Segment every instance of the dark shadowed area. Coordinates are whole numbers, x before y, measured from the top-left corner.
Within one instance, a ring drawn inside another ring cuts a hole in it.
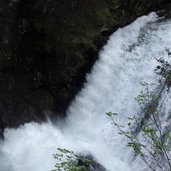
[[[56,117],[63,117],[68,106],[82,86],[85,80],[85,74],[90,71],[92,66],[97,59],[99,50],[106,41],[109,35],[118,28],[123,26],[133,21],[137,17],[148,13],[153,10],[166,9],[168,0],[107,0],[1,0],[0,3],[0,89],[0,135],[5,127],[15,127],[26,122],[35,121],[41,121],[46,119],[46,115],[51,118]]]

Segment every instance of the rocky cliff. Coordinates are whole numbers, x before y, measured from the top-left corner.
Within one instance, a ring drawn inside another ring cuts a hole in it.
[[[106,41],[109,35],[119,27],[121,27],[131,22],[138,17],[151,11],[165,7],[168,0],[78,0],[1,0],[0,3],[0,89],[0,128],[9,127],[14,127],[20,124],[34,120],[41,121],[46,118],[46,114],[51,117],[58,116],[63,116],[66,109],[69,104],[81,87],[85,79],[85,75],[91,68],[98,56],[98,51]]]

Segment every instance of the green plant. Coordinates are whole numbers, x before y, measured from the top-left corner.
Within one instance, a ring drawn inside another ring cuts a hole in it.
[[[106,114],[111,118],[111,120],[113,125],[118,128],[120,134],[126,137],[128,140],[127,146],[131,147],[134,151],[136,155],[139,155],[146,164],[147,164],[148,168],[154,171],[156,170],[167,171],[171,171],[171,159],[169,154],[171,150],[171,135],[168,129],[166,128],[162,128],[160,118],[162,113],[160,111],[158,105],[159,98],[161,92],[157,95],[153,93],[149,90],[149,85],[144,82],[140,83],[145,87],[144,91],[141,91],[141,94],[136,98],[135,98],[143,110],[142,109],[143,113],[139,116],[128,117],[128,121],[129,121],[126,127],[121,125],[116,122],[114,117],[118,116],[116,115],[118,114],[110,112]]]
[[[78,155],[73,152],[74,151],[68,151],[70,150],[58,148],[58,152],[57,153],[53,155],[56,160],[57,158],[57,162],[55,166],[55,169],[51,171],[88,171],[89,169],[90,163],[91,165],[94,161],[83,156]]]
[[[161,59],[157,59],[157,62],[160,64],[156,67],[155,72],[160,75],[164,78],[164,82],[165,84],[168,88],[169,90],[171,86],[171,64],[167,61],[164,60],[164,58],[159,58]],[[170,53],[171,55],[170,51],[167,50],[168,55],[170,58]]]

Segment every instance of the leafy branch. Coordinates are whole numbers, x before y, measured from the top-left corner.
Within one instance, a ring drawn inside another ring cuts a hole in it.
[[[140,83],[145,87],[143,91],[141,91],[141,94],[136,98],[135,98],[141,107],[142,111],[141,116],[138,116],[128,117],[127,129],[126,130],[125,126],[119,124],[115,121],[115,117],[117,117],[117,114],[111,112],[107,113],[111,120],[113,125],[118,129],[118,134],[125,136],[128,140],[127,146],[131,148],[132,148],[136,155],[139,155],[146,164],[148,168],[154,171],[158,169],[162,171],[171,171],[171,159],[169,154],[171,150],[171,135],[169,131],[163,128],[162,129],[160,117],[161,113],[158,107],[158,103],[160,95],[155,95],[154,93],[150,92],[149,87],[150,85],[144,82]]]
[[[82,156],[76,154],[72,151],[70,151],[66,149],[64,149],[58,148],[58,152],[57,153],[53,155],[56,160],[57,158],[57,163],[55,165],[55,169],[51,171],[88,171],[89,166],[94,162],[94,161],[85,157],[83,159],[81,158]]]

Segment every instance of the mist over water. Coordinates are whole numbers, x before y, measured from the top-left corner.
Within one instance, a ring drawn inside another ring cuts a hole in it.
[[[117,122],[123,124],[127,124],[127,117],[137,114],[141,110],[134,98],[139,94],[143,87],[140,85],[140,81],[145,81],[149,83],[156,83],[156,87],[160,78],[154,71],[157,64],[156,58],[167,58],[168,56],[166,49],[171,51],[171,21],[157,21],[157,17],[155,13],[151,13],[150,15],[141,17],[128,26],[117,30],[110,38],[106,46],[101,51],[99,55],[99,59],[95,64],[92,70],[91,74],[87,75],[87,81],[82,90],[77,96],[69,108],[67,114],[65,121],[60,121],[55,126],[49,122],[41,124],[35,123],[29,123],[24,125],[17,129],[6,129],[4,134],[5,140],[0,143],[0,171],[51,171],[54,167],[55,161],[52,156],[56,151],[57,148],[66,148],[74,151],[78,153],[92,154],[96,159],[100,163],[109,171],[132,171],[133,168],[136,171],[147,170],[142,162],[138,161],[133,158],[133,153],[126,145],[126,139],[118,134],[118,130],[111,125],[111,120],[104,114],[110,111],[118,113]],[[167,104],[169,103],[170,97],[166,95],[168,97],[164,99],[166,104],[165,113],[170,111]]]

